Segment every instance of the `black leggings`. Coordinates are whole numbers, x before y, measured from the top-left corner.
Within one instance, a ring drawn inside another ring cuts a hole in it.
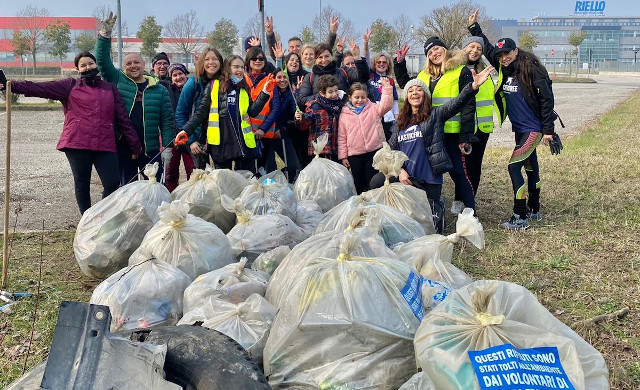
[[[92,168],[94,166],[99,176],[103,186],[103,190],[102,199],[118,189],[120,182],[120,177],[118,167],[118,156],[116,152],[97,151],[78,149],[63,149],[70,164],[74,179],[75,196],[81,214],[91,207],[90,187]]]
[[[360,155],[348,156],[348,160],[350,165],[351,173],[354,179],[354,182],[356,189],[358,195],[369,189],[369,185],[371,180],[377,171],[373,167],[373,157],[376,151],[372,151]]]
[[[508,169],[512,184],[514,196],[514,213],[523,216],[528,212],[527,207],[534,212],[538,212],[540,207],[540,184],[539,167],[537,158],[536,149],[542,138],[542,133],[538,132],[527,132],[523,133],[515,133],[515,141],[516,145],[510,159]],[[527,175],[527,186],[521,173],[523,166]],[[528,203],[527,200],[527,191],[528,193]]]
[[[475,200],[473,186],[468,171],[468,167],[470,163],[468,154],[467,156],[462,154],[459,148],[459,138],[458,134],[451,134],[445,133],[444,138],[444,145],[447,153],[453,165],[453,169],[449,173],[450,176],[454,183],[455,191],[455,195],[454,200],[462,201],[465,207],[471,208],[475,210]]]
[[[467,163],[467,172],[472,185],[474,195],[477,196],[481,176],[482,164],[484,155],[490,134],[478,130],[475,135],[478,139],[478,142],[472,144],[472,152],[466,157]]]

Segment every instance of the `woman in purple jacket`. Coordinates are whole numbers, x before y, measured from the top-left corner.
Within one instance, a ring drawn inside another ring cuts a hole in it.
[[[95,58],[90,52],[82,52],[75,57],[74,63],[80,75],[80,79],[70,78],[57,81],[44,82],[16,81],[11,82],[12,91],[27,96],[57,100],[61,101],[65,118],[62,134],[56,148],[64,152],[70,164],[74,179],[76,201],[82,214],[91,207],[90,188],[91,171],[94,165],[103,185],[103,199],[117,189],[120,181],[116,148],[116,137],[124,137],[132,151],[134,160],[143,150],[135,130],[132,125],[120,94],[115,85],[104,81],[99,77]],[[0,83],[0,89],[5,87]]]

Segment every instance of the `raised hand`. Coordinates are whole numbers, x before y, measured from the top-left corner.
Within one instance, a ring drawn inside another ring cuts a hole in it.
[[[337,39],[336,47],[336,51],[339,53],[342,53],[343,51],[344,50],[346,37],[342,36],[338,36]]]
[[[272,34],[274,30],[273,29],[273,16],[269,17],[270,16],[266,16],[265,29],[266,33],[268,34]]]
[[[389,79],[386,77],[381,77],[380,80],[380,82],[383,88],[386,87],[390,87],[391,85]]]
[[[112,11],[108,15],[107,19],[101,21],[102,25],[101,29],[100,34],[105,37],[110,37],[111,35],[117,19],[117,15],[114,15]]]
[[[365,33],[363,36],[363,43],[366,47],[367,46],[370,40],[370,38],[372,34],[372,29],[367,28]]]
[[[360,49],[358,45],[356,43],[355,38],[351,38],[350,37],[349,42],[350,49],[354,57],[354,58],[358,59],[360,56]]]
[[[267,81],[264,86],[263,91],[264,92],[270,94],[272,93],[277,83],[273,75],[274,74],[269,74],[267,78]]]
[[[260,38],[254,36],[249,39],[249,42],[250,46],[255,47],[259,47],[261,46],[261,42]]]
[[[493,66],[489,66],[479,73],[476,73],[475,70],[472,70],[473,79],[472,88],[475,90],[479,89],[480,85],[482,85],[489,77],[491,72],[495,70]]]
[[[479,8],[477,8],[474,12],[474,13],[469,16],[468,21],[469,22],[468,25],[471,26],[476,23],[477,23],[479,11]]]
[[[332,16],[330,22],[330,33],[334,34],[338,34],[337,33],[339,25],[339,17],[337,16]]]
[[[272,49],[275,57],[278,58],[282,58],[284,57],[284,53],[282,44],[279,42],[277,42]]]
[[[403,61],[405,56],[408,51],[410,47],[406,44],[405,43],[402,47],[395,52],[396,60],[398,63]]]

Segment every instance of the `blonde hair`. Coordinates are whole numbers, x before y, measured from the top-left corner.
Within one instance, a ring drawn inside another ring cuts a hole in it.
[[[425,73],[427,73],[434,79],[439,77],[445,73],[445,65],[447,61],[450,57],[450,53],[446,48],[442,47],[444,51],[443,59],[441,65],[435,65],[431,63],[428,56],[427,57],[426,62],[424,68]]]
[[[375,71],[375,65],[378,60],[382,57],[386,57],[384,58],[386,59],[388,64],[387,65],[388,68],[385,75],[389,76],[393,75],[393,61],[391,57],[383,53],[376,55],[372,60],[372,67]]]

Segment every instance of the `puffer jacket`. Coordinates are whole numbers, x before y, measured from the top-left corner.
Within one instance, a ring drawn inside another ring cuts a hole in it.
[[[166,146],[173,141],[175,125],[169,92],[164,86],[160,85],[155,77],[144,75],[149,84],[143,93],[142,104],[143,108],[144,140],[144,149],[147,154],[159,151],[160,146]],[[113,65],[110,54],[111,50],[111,40],[98,35],[95,55],[97,64],[101,74],[104,79],[116,85],[122,96],[126,109],[130,113],[133,108],[137,91],[137,84],[123,72]],[[160,135],[162,139],[162,145],[160,145]]]
[[[472,89],[471,84],[467,84],[463,89],[458,96],[445,104],[431,109],[430,115],[428,120],[419,124],[425,145],[426,153],[434,175],[438,176],[452,170],[453,166],[451,160],[444,147],[444,125],[445,121],[460,111],[461,107],[474,97],[477,92]],[[392,134],[388,142],[392,150],[398,150],[398,134],[399,130],[395,122],[392,127]]]
[[[303,111],[306,107],[306,103],[314,99],[314,97],[318,92],[316,85],[317,81],[320,76],[329,74],[334,76],[338,82],[338,88],[345,92],[345,98],[351,84],[359,81],[365,83],[369,77],[369,68],[363,57],[355,61],[357,70],[351,69],[344,69],[340,67],[333,61],[324,67],[318,65],[314,65],[311,72],[305,76],[299,88],[299,94],[298,105]]]
[[[347,105],[344,106],[339,117],[338,132],[338,159],[341,160],[349,156],[360,155],[380,149],[385,139],[384,131],[382,126],[381,119],[393,106],[393,86],[383,87],[381,102],[378,104],[373,103],[368,99],[361,112],[357,114]]]
[[[199,105],[203,94],[209,82],[200,77],[196,79],[195,76],[190,76],[182,90],[175,113],[176,126],[178,129],[182,128]],[[206,123],[203,123],[201,128],[196,129],[187,142],[187,146],[189,146],[194,142],[198,141],[202,144],[206,143],[205,137],[206,129]]]
[[[114,84],[98,79],[95,85],[87,85],[85,80],[69,78],[63,80],[47,82],[15,81],[11,83],[13,92],[23,94],[29,97],[39,97],[61,101],[65,117],[62,134],[57,145],[57,150],[72,149],[80,149],[97,151],[116,152],[116,143],[115,128],[119,129],[134,154],[140,154],[142,147],[136,132],[130,120],[121,96]]]
[[[257,148],[248,148],[244,142],[241,128],[235,126],[230,116],[227,101],[228,96],[227,92],[223,92],[221,85],[218,96],[218,104],[220,135],[220,145],[209,145],[211,149],[211,154],[214,161],[219,163],[239,158],[255,158],[259,156]],[[205,128],[204,131],[206,136],[208,119],[211,106],[211,96],[212,82],[209,82],[203,94],[198,107],[189,120],[182,128],[187,134],[191,135],[204,124]],[[246,85],[243,81],[235,85],[230,83],[232,88],[236,89],[236,96],[239,97],[241,87],[246,89],[249,99],[249,105],[247,113],[250,117],[255,117],[260,113],[270,97],[269,93],[261,92],[255,101],[251,101],[251,95]],[[239,111],[236,123],[241,123]]]

